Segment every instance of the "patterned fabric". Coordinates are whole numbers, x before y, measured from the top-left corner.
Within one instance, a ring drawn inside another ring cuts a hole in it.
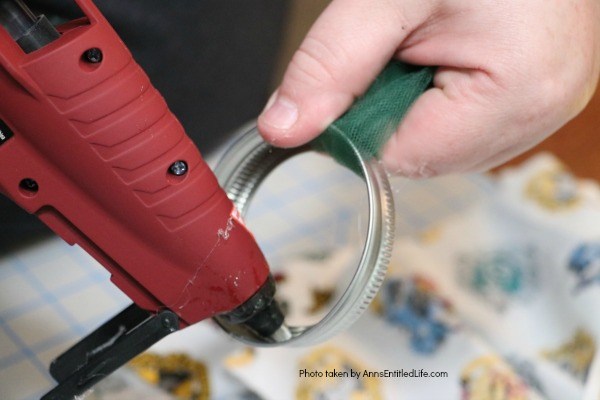
[[[371,307],[351,329],[325,344],[310,348],[246,348],[206,321],[164,339],[152,351],[164,356],[182,352],[206,366],[212,399],[294,400],[301,396],[323,399],[354,398],[428,400],[598,399],[600,394],[600,358],[597,351],[600,334],[600,278],[600,190],[597,184],[575,178],[551,156],[541,156],[496,177],[458,176],[422,181],[394,180],[398,238],[389,271],[381,291]],[[364,227],[364,184],[358,177],[324,157],[312,154],[290,160],[268,177],[254,199],[247,220],[269,260],[278,281],[278,294],[287,305],[288,314],[301,326],[322,317],[341,292],[361,250]],[[81,336],[117,312],[128,302],[109,281],[109,275],[81,250],[53,240],[0,259],[0,399],[35,399],[53,384],[46,371],[49,361]],[[298,376],[303,369],[324,372],[324,377]],[[548,176],[559,170],[562,177],[548,185]],[[325,371],[335,371],[335,377],[326,378]]]

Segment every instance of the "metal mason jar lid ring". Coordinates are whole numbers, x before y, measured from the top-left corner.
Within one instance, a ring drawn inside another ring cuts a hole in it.
[[[328,137],[328,146],[334,145],[336,150],[344,153],[345,164],[351,163],[351,169],[361,177],[367,189],[368,205],[368,220],[366,237],[359,263],[349,284],[337,302],[319,322],[308,326],[285,326],[286,334],[279,337],[262,337],[247,329],[218,320],[219,325],[238,340],[256,346],[275,346],[287,344],[301,346],[319,343],[346,329],[357,320],[375,296],[383,280],[391,255],[395,225],[393,199],[387,175],[377,159],[367,160],[347,137],[341,134]],[[286,160],[301,153],[323,149],[315,142],[296,148],[286,149],[274,147],[263,140],[254,125],[242,134],[225,153],[215,170],[219,182],[243,217],[247,211],[253,196],[269,173]]]

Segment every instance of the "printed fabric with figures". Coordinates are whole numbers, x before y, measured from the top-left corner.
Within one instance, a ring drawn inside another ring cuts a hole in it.
[[[349,331],[316,349],[256,350],[241,364],[228,364],[228,370],[248,385],[257,374],[269,374],[282,384],[269,389],[256,384],[252,388],[267,399],[414,399],[451,400],[600,399],[600,359],[596,351],[600,328],[600,240],[600,191],[597,184],[577,179],[556,159],[548,155],[540,155],[521,166],[491,178],[492,185],[482,198],[461,212],[444,219],[419,234],[401,235],[397,238],[391,264],[381,290],[366,315]],[[280,293],[290,312],[309,315],[331,303],[342,270],[319,275],[330,277],[310,282],[302,277],[295,259]],[[381,376],[370,380],[334,379],[298,376],[298,370],[327,370],[428,371],[433,376],[445,371],[447,376],[436,378],[397,378]],[[315,269],[334,269],[347,250],[317,258],[305,259],[299,263]],[[297,293],[296,284],[306,293],[301,303],[292,305]],[[291,368],[282,368],[281,359],[296,360]],[[288,276],[300,276],[298,283]]]
[[[481,196],[460,211],[441,219],[421,231],[397,235],[389,269],[380,291],[365,314],[349,330],[316,347],[251,348],[240,345],[224,359],[222,366],[230,378],[243,384],[235,398],[275,400],[577,400],[600,400],[600,358],[597,351],[600,329],[600,193],[598,184],[577,179],[555,158],[543,154],[514,169],[488,179],[492,184],[481,191]],[[347,247],[289,257],[274,275],[279,287],[276,295],[289,320],[303,326],[323,317],[346,287],[348,271],[355,265],[356,249]],[[168,355],[148,353],[133,360],[129,367],[137,376],[181,399],[209,399],[221,389],[211,382],[218,370],[199,359],[176,353]]]

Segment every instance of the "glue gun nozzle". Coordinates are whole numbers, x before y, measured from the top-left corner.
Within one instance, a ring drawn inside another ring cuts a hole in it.
[[[284,324],[284,316],[278,303],[274,298],[275,290],[275,282],[271,275],[256,293],[240,306],[229,312],[221,315],[217,318],[230,324],[239,325],[243,325],[251,329],[259,335],[263,337],[273,338],[276,341],[282,340],[280,338],[291,334],[288,328]]]

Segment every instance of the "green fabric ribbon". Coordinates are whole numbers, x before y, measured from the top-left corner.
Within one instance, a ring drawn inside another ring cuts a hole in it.
[[[323,134],[313,141],[313,147],[329,154],[337,161],[356,172],[361,169],[357,164],[356,155],[349,152],[349,146],[340,144],[340,139],[349,140],[365,159],[379,157],[380,150],[394,132],[413,102],[430,86],[433,78],[434,69],[430,67],[418,67],[395,61],[389,64],[377,78],[365,94],[357,100],[347,112],[329,126]]]

